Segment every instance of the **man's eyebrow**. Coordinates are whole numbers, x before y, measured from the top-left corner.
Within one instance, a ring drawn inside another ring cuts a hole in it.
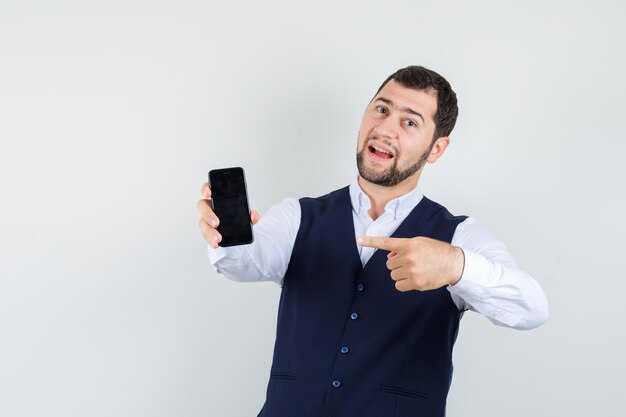
[[[422,120],[423,123],[425,123],[425,120],[422,114],[410,108],[406,107],[401,107],[399,110],[405,113],[413,114],[414,115],[419,116]],[[379,97],[374,101],[381,101],[387,104],[392,107],[395,106],[392,100],[383,97]]]

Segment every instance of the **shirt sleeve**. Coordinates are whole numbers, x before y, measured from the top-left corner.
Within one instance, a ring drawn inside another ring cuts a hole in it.
[[[208,245],[208,257],[215,271],[234,281],[246,282],[271,281],[281,285],[286,272],[300,224],[301,212],[299,201],[294,198],[287,198],[271,207],[253,228],[254,240],[252,244],[227,247],[219,247],[215,249]]]
[[[455,303],[462,311],[471,310],[482,314],[495,324],[518,329],[530,329],[538,327],[546,321],[549,315],[547,299],[537,281],[524,271],[520,270],[505,244],[499,240],[476,218],[469,217],[458,225],[451,243],[463,250],[465,257],[465,266],[460,282],[447,288]]]

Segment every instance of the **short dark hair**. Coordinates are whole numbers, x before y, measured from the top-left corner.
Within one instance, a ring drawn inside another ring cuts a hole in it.
[[[437,110],[434,117],[435,127],[435,131],[433,137],[433,143],[437,138],[450,135],[455,125],[458,114],[458,108],[456,95],[447,80],[439,74],[431,70],[421,66],[409,66],[398,70],[387,78],[375,93],[375,97],[380,91],[389,81],[394,80],[403,86],[409,88],[426,91],[430,90],[436,92],[437,100]]]

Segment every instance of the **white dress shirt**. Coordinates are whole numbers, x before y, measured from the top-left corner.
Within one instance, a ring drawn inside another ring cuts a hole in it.
[[[471,310],[481,313],[495,324],[518,329],[532,329],[544,323],[548,316],[547,300],[540,286],[531,276],[519,269],[504,243],[499,240],[476,218],[469,217],[457,226],[451,244],[462,249],[465,256],[465,264],[462,276],[458,283],[447,288],[460,311]],[[254,227],[254,240],[253,244],[213,249],[209,244],[208,249],[209,259],[217,272],[237,281],[272,281],[281,285],[287,269],[301,221],[301,209],[298,199],[287,198],[269,209]],[[372,204],[355,179],[349,186],[355,233],[355,244],[358,248],[362,264],[366,264],[376,249],[356,245],[356,238],[363,235],[389,237],[398,227],[423,197],[419,187],[406,194],[388,202],[382,215],[374,221],[367,213]]]

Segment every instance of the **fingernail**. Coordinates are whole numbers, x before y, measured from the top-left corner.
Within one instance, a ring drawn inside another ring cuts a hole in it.
[[[361,237],[359,237],[358,236],[357,241],[358,244],[362,244],[364,241],[365,240]]]
[[[216,227],[217,227],[217,221],[215,220],[210,220],[210,222],[211,226]]]

